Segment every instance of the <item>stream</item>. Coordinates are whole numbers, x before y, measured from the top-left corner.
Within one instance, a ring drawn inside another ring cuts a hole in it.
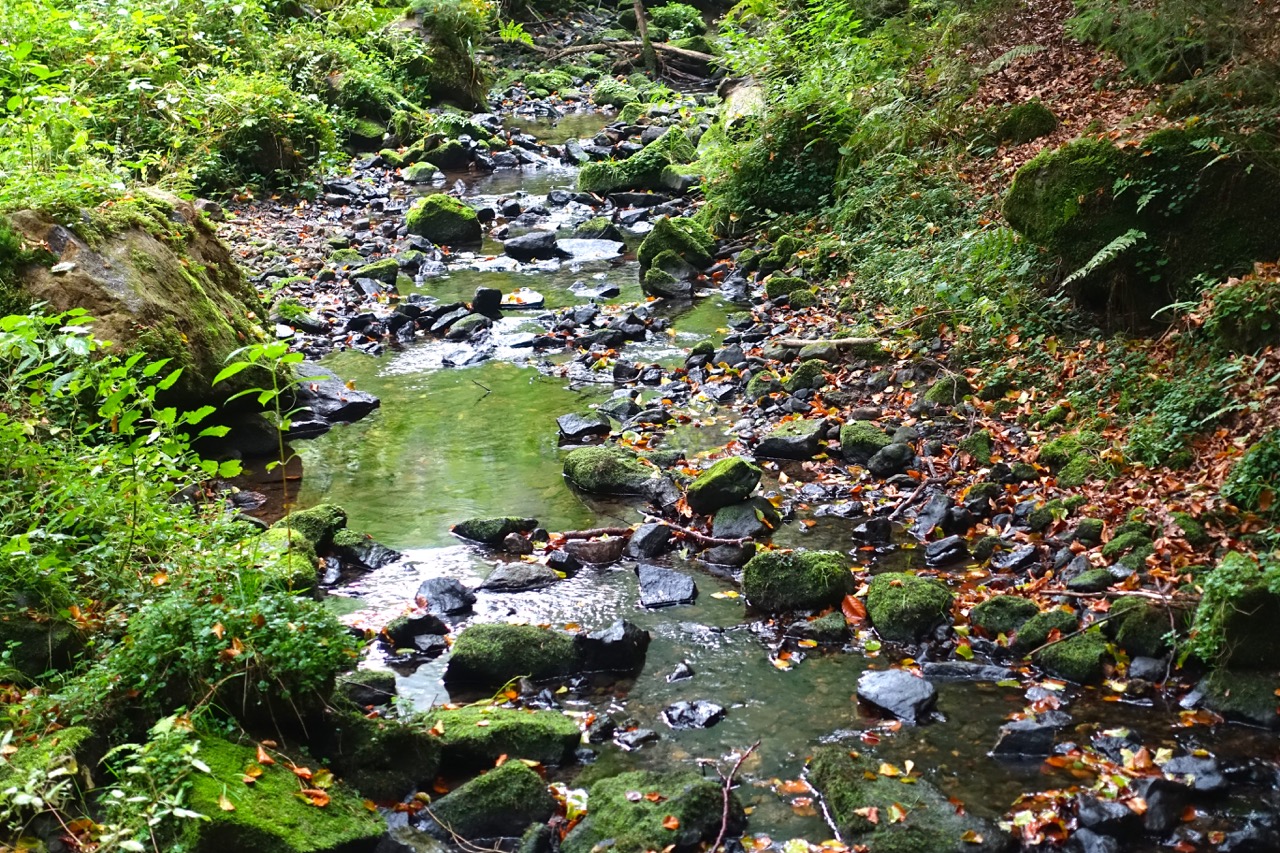
[[[998,760],[989,754],[1002,722],[1028,704],[1030,691],[1060,695],[1074,722],[1059,740],[1121,726],[1141,731],[1146,744],[1209,749],[1225,763],[1276,758],[1275,739],[1239,726],[1176,728],[1178,708],[1058,683],[940,684],[937,706],[941,719],[926,725],[897,727],[860,707],[853,692],[860,672],[897,663],[864,632],[843,649],[800,648],[782,638],[780,627],[746,610],[732,579],[678,553],[657,561],[694,578],[700,594],[693,604],[651,611],[640,606],[634,562],[588,568],[550,588],[518,593],[478,592],[472,622],[513,620],[592,630],[624,617],[653,635],[644,670],[633,680],[592,684],[556,697],[564,709],[611,714],[621,725],[652,729],[659,738],[629,752],[611,743],[596,748],[595,764],[558,770],[571,785],[630,769],[658,769],[710,759],[726,767],[757,739],[761,743],[740,769],[742,803],[751,809],[749,831],[761,848],[796,837],[815,842],[832,837],[812,796],[784,783],[801,777],[806,756],[821,742],[877,743],[876,756],[900,765],[909,760],[946,793],[980,816],[998,818],[1024,792],[1081,784],[1081,779],[1039,762]],[[428,340],[375,357],[348,350],[328,357],[323,364],[383,401],[374,415],[298,446],[304,472],[297,504],[335,503],[347,509],[350,526],[405,554],[404,559],[332,591],[330,600],[352,624],[378,626],[402,610],[425,578],[447,576],[476,587],[506,556],[452,537],[449,525],[470,517],[529,516],[551,531],[634,524],[644,517],[637,504],[584,495],[565,483],[555,418],[609,399],[614,384],[590,382],[566,370],[571,355],[546,356],[524,346],[538,311],[516,310],[494,325],[492,358],[464,367],[445,366],[457,344]],[[590,303],[582,289],[614,284],[620,292],[604,305],[641,303],[636,261],[613,246],[572,246],[574,258],[519,265],[502,256],[501,243],[487,241],[476,254],[451,257],[448,275],[423,281],[417,291],[445,302],[469,300],[477,287],[530,288],[545,296],[547,310]],[[667,338],[626,347],[633,362],[679,364],[690,346],[709,337],[719,343],[733,306],[714,295],[683,306],[651,306],[673,322]],[[781,547],[833,548],[855,555],[873,570],[910,568],[918,556],[907,544],[870,557],[858,551],[848,532],[856,522],[802,510],[774,538]],[[535,198],[556,189],[573,189],[574,169],[543,166],[465,177],[467,201],[485,203],[522,193]],[[441,681],[448,654],[409,671],[374,651],[364,665],[396,671],[400,700],[415,710],[476,697],[450,697]],[[665,447],[678,446],[692,460],[724,445],[736,412],[707,402],[699,420],[668,433]],[[710,728],[676,731],[664,724],[660,711],[675,701],[709,699],[727,708],[725,720]],[[592,134],[602,118],[575,116],[561,126],[520,124],[549,141]],[[777,487],[778,468],[767,466],[762,493]],[[695,672],[690,679],[667,681],[682,661]],[[1247,811],[1252,804],[1242,799],[1227,809]],[[630,232],[632,250],[642,234]]]

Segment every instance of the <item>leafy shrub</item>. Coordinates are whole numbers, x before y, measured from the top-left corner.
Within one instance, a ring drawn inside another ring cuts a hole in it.
[[[673,2],[648,10],[650,21],[655,25],[669,31],[669,38],[678,39],[705,34],[707,27],[698,9],[683,3]]]
[[[1280,483],[1280,430],[1272,430],[1256,443],[1235,463],[1222,487],[1222,497],[1243,509],[1264,512],[1273,512],[1277,509],[1274,503],[1276,483]]]
[[[1265,272],[1239,280],[1233,279],[1218,287],[1209,295],[1210,309],[1204,328],[1217,349],[1227,352],[1251,353],[1265,346],[1280,343],[1280,277],[1272,273]]]

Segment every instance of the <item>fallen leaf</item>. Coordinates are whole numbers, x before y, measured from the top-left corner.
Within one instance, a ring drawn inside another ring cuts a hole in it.
[[[664,829],[673,831],[679,829],[680,825],[679,819],[673,815],[667,815],[663,820],[662,825]]]

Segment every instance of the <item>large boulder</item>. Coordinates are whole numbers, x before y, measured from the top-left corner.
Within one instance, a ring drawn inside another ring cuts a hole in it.
[[[1228,552],[1201,582],[1204,592],[1196,611],[1192,628],[1191,649],[1203,660],[1239,670],[1256,669],[1280,670],[1280,639],[1275,628],[1280,621],[1280,595],[1274,591],[1280,588],[1280,563],[1270,558],[1261,563],[1256,558],[1237,552]]]
[[[526,759],[557,766],[571,760],[581,734],[574,720],[556,711],[535,711],[471,705],[455,709],[434,709],[423,716],[423,724],[433,730],[440,744],[442,763],[453,771],[492,766],[500,756],[505,755],[512,759]]]
[[[647,850],[691,851],[716,839],[726,814],[721,784],[692,772],[656,773],[636,770],[596,782],[589,792],[590,809],[586,818],[565,837],[561,850],[565,853],[587,853],[603,847],[621,853],[640,853]],[[746,816],[735,794],[730,794],[727,811],[726,838],[736,838],[745,827]]]
[[[759,482],[763,472],[758,466],[741,457],[731,457],[720,460],[702,472],[687,489],[685,497],[690,508],[699,513],[709,514],[729,505],[741,502],[748,498]]]
[[[500,766],[464,784],[432,804],[429,815],[436,823],[437,834],[446,839],[452,834],[470,839],[520,836],[530,824],[546,822],[556,811],[556,802],[549,792],[545,781],[532,769],[520,761],[508,761]]]
[[[186,807],[205,816],[202,820],[183,820],[182,848],[197,853],[221,853],[232,850],[252,850],[256,853],[345,853],[372,849],[387,829],[382,816],[366,808],[363,799],[339,783],[321,791],[326,803],[321,808],[305,796],[299,796],[299,779],[282,761],[271,765],[259,764],[254,746],[243,746],[214,737],[202,737],[197,757],[211,769],[208,773],[192,773]],[[255,765],[263,770],[251,786],[244,783],[245,769]]]
[[[410,233],[424,237],[434,243],[450,246],[466,246],[478,244],[481,239],[481,225],[474,209],[453,197],[443,194],[434,194],[420,199],[412,205],[406,216],[406,226]]]
[[[637,258],[640,264],[642,274],[649,269],[660,256],[669,252],[693,270],[700,271],[710,266],[713,260],[714,238],[699,224],[690,218],[663,218],[657,222],[641,243],[637,251]]]
[[[867,596],[867,611],[870,622],[883,639],[898,642],[914,642],[923,638],[935,628],[949,620],[953,596],[946,586],[937,580],[901,573],[890,572],[876,575],[870,583]]]
[[[526,676],[535,680],[544,680],[570,674],[577,670],[578,665],[573,638],[563,633],[530,625],[474,624],[458,634],[444,677],[447,687],[481,690],[495,689],[520,676]]]
[[[604,161],[585,164],[578,174],[578,188],[587,192],[605,194],[623,190],[661,190],[675,183],[672,178],[677,166],[690,163],[696,155],[695,148],[681,129],[669,130],[638,153],[622,161]]]
[[[256,383],[251,370],[213,387],[212,381],[235,350],[263,338],[257,318],[266,314],[253,287],[244,279],[227,246],[218,239],[214,226],[185,201],[161,191],[143,190],[99,210],[85,211],[65,225],[47,214],[26,210],[8,215],[17,237],[28,245],[48,247],[50,263],[28,265],[16,275],[17,293],[8,300],[10,309],[39,301],[50,311],[85,310],[93,320],[92,330],[97,338],[112,341],[127,351],[143,351],[151,359],[170,358],[169,371],[181,367],[183,372],[168,392],[172,404],[193,408],[205,403],[217,403]]]
[[[378,801],[393,801],[402,799],[420,787],[433,781],[440,764],[441,747],[438,739],[421,726],[388,719],[368,718],[356,713],[335,716],[322,735],[325,742],[322,752],[328,758],[335,773],[366,797]]]
[[[844,596],[854,591],[854,585],[847,558],[838,551],[772,551],[759,554],[749,560],[743,570],[743,591],[752,606],[770,612],[817,609],[838,604]]]
[[[819,748],[810,761],[807,774],[808,782],[821,794],[830,821],[847,845],[864,845],[873,851],[927,851],[931,853],[996,853],[1010,848],[1009,837],[993,824],[958,808],[927,779],[913,777],[915,784],[901,785],[901,777],[879,774],[879,762],[865,757],[856,757],[844,746],[833,745]],[[896,820],[894,806],[901,810],[903,817]]]

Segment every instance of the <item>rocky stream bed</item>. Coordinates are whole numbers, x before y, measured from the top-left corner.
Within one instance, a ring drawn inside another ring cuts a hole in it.
[[[994,850],[1052,845],[1061,821],[1075,850],[1278,850],[1276,739],[1256,726],[1275,722],[1223,687],[1168,684],[1167,612],[1139,595],[1122,609],[1104,592],[1135,571],[1123,558],[1149,543],[1153,530],[1110,531],[1044,492],[1040,471],[1007,450],[1027,443],[1013,428],[996,443],[971,428],[967,380],[948,367],[942,341],[832,340],[786,271],[799,244],[691,244],[675,232],[697,203],[678,182],[654,191],[587,192],[578,188],[579,165],[660,145],[674,107],[633,123],[585,110],[553,122],[530,115],[474,115],[435,153],[440,171],[364,156],[314,202],[249,201],[230,209],[221,230],[260,289],[273,295],[275,332],[346,383],[329,382],[326,398],[370,413],[295,447],[302,460],[297,506],[337,505],[360,534],[325,571],[327,599],[355,629],[379,638],[361,669],[381,690],[360,696],[381,713],[433,722],[432,709],[494,696],[504,708],[541,709],[571,720],[568,748],[535,755],[569,803],[472,823],[453,793],[434,802],[454,831],[443,835],[412,807],[388,810],[393,832],[381,849],[475,848],[482,838],[524,835],[529,850],[555,845],[584,789],[593,791],[587,822],[564,835],[563,850],[579,850],[652,818],[639,795],[680,770],[698,775],[661,811],[671,843],[684,848],[723,834],[755,850],[833,839],[879,851]],[[441,196],[462,200],[453,244],[409,225]],[[1019,595],[1019,590],[1066,582],[1053,610]],[[640,245],[651,233],[682,250],[662,264]],[[440,769],[442,791],[473,771],[462,760]],[[723,800],[719,772],[737,783],[734,806]],[[474,127],[504,144],[474,150]],[[412,794],[389,784],[383,806]],[[497,809],[506,794],[471,792]],[[502,772],[527,786],[518,761]]]

